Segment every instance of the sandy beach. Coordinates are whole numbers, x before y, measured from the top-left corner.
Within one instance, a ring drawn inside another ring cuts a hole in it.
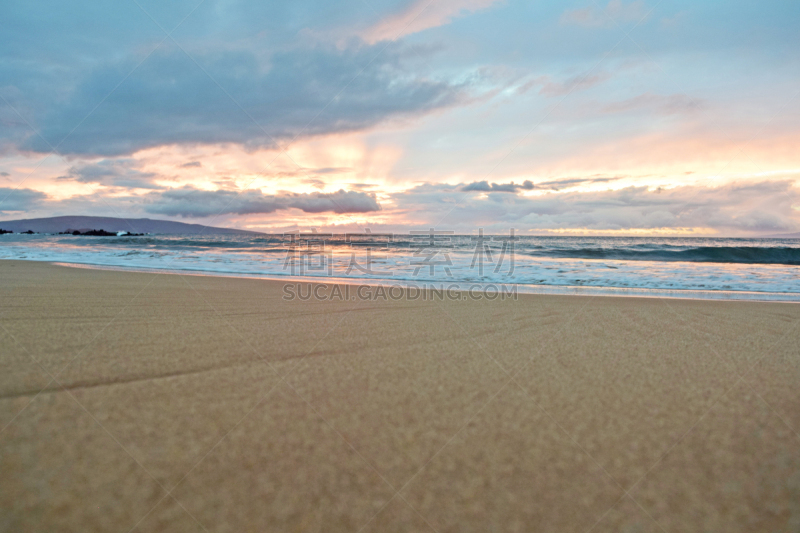
[[[561,296],[519,296],[518,300],[285,300],[282,281],[92,270],[21,261],[1,261],[0,272],[0,531],[428,532],[603,532],[800,531],[800,308],[797,304]]]

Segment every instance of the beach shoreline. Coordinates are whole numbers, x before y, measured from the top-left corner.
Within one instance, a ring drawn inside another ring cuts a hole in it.
[[[284,299],[284,280],[66,267],[34,261],[0,261],[0,366],[0,465],[5,477],[0,492],[2,530],[124,531],[491,531],[793,531],[800,528],[800,401],[799,306],[778,302],[518,294],[518,299]]]
[[[86,263],[47,262],[56,266],[125,272],[219,277],[237,279],[254,279],[287,283],[303,283],[376,287],[419,288],[441,287],[457,291],[465,291],[486,289],[500,291],[513,289],[516,294],[597,297],[663,298],[676,299],[724,301],[742,301],[800,303],[800,293],[785,293],[711,290],[705,291],[686,289],[648,289],[636,287],[607,287],[564,285],[530,285],[514,283],[486,282],[481,283],[432,281],[417,282],[412,280],[332,277],[328,276],[258,275],[175,269],[149,269],[133,267],[125,267]]]
[[[474,240],[466,236],[455,237],[450,248],[437,249],[428,261],[414,241],[401,239],[390,244],[379,242],[352,242],[343,235],[317,244],[325,250],[308,252],[311,241],[305,244],[292,241],[290,236],[276,235],[255,238],[219,235],[154,235],[138,239],[89,237],[77,240],[72,236],[36,235],[6,239],[0,250],[0,259],[40,261],[52,263],[93,265],[97,268],[120,268],[129,271],[160,271],[269,279],[304,278],[311,281],[327,280],[338,283],[396,284],[413,286],[421,283],[447,285],[513,285],[530,294],[613,295],[680,298],[800,301],[797,281],[798,243],[755,239],[650,239],[568,238],[558,239],[522,238],[507,254],[497,244],[476,255]]]

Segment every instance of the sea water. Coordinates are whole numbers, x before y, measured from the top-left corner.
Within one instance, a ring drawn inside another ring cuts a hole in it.
[[[520,292],[635,295],[727,299],[751,299],[800,301],[800,239],[600,237],[494,236],[426,234],[426,232],[385,235],[338,235],[316,234],[282,235],[150,235],[135,237],[98,237],[63,235],[0,234],[0,259],[19,259],[138,270],[170,271],[271,278],[324,279],[350,282],[414,284],[438,283],[464,287],[475,285],[514,284]]]

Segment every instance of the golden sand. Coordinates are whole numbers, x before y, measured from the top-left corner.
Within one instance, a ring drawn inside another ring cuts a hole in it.
[[[283,283],[273,281],[89,270],[28,262],[0,261],[0,472],[0,531],[88,531],[553,532],[800,531],[800,306],[794,304],[556,296],[521,296],[515,301],[283,301]]]

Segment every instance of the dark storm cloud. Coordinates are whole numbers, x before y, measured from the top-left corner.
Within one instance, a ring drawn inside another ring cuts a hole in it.
[[[265,195],[260,190],[232,191],[225,190],[209,191],[187,187],[172,189],[151,196],[144,210],[150,213],[170,216],[191,217],[202,217],[223,214],[266,214],[293,208],[309,213],[333,212],[339,214],[379,211],[381,208],[374,194],[342,190],[332,193],[284,193],[276,195]]]

